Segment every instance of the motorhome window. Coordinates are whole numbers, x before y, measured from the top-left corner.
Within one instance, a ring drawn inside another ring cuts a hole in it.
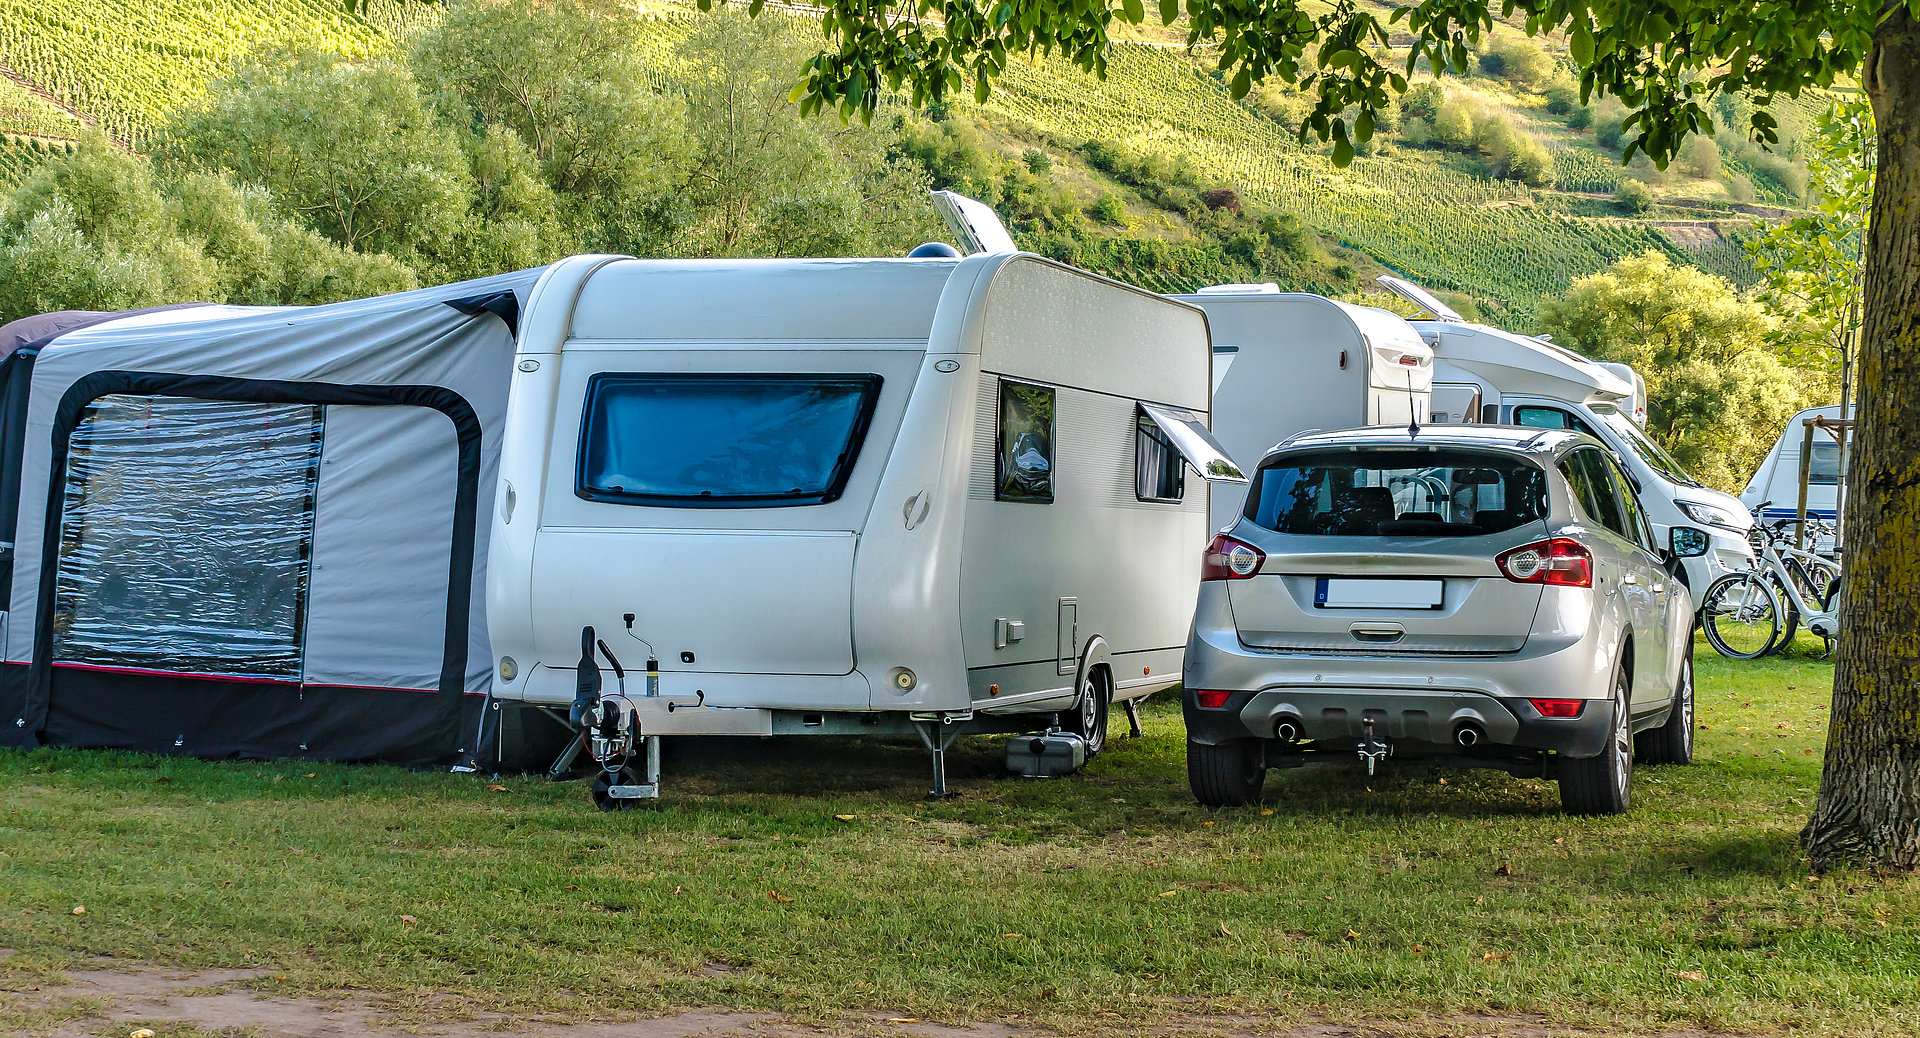
[[[113,394],[90,404],[69,437],[55,583],[53,658],[56,662],[299,682],[322,426],[321,407]]]
[[[1556,408],[1532,406],[1516,406],[1514,410],[1513,424],[1526,427],[1557,429],[1567,429],[1595,436],[1594,431],[1583,421],[1563,410]]]
[[[1285,534],[1317,536],[1477,536],[1505,532],[1545,518],[1545,473],[1528,459],[1497,452],[1440,449],[1415,451],[1383,450],[1321,452],[1281,456],[1259,468],[1248,496],[1246,518],[1263,527]]]
[[[1136,495],[1139,500],[1149,502],[1179,502],[1184,496],[1185,460],[1164,432],[1143,410],[1136,414]]]
[[[996,468],[996,499],[1050,504],[1054,498],[1054,439],[1056,408],[1056,390],[1051,387],[1003,379],[1000,384]]]
[[[1618,435],[1631,451],[1670,481],[1685,486],[1700,486],[1672,457],[1627,416],[1611,405],[1595,404],[1589,408],[1604,425]]]
[[[829,503],[841,496],[870,422],[882,380],[874,374],[659,374],[602,373],[589,381],[577,466],[576,493],[589,500],[667,507],[773,507]]]

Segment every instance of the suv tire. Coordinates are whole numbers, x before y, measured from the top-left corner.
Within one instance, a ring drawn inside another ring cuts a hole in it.
[[[1265,780],[1264,749],[1257,739],[1239,739],[1212,745],[1201,744],[1189,739],[1187,746],[1187,765],[1191,790],[1198,801],[1208,807],[1244,806],[1258,801]]]
[[[1559,782],[1563,811],[1575,815],[1614,815],[1624,813],[1630,805],[1630,790],[1634,739],[1631,731],[1629,682],[1624,667],[1624,653],[1628,650],[1622,648],[1622,663],[1616,665],[1613,700],[1610,704],[1612,728],[1601,754],[1587,758],[1564,758],[1559,761]]]
[[[1682,665],[1679,682],[1667,721],[1661,727],[1635,735],[1636,756],[1639,762],[1656,765],[1668,764],[1685,765],[1693,763],[1695,699],[1692,648],[1690,643]]]

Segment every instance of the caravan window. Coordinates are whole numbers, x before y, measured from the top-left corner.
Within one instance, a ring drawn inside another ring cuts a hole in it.
[[[1000,384],[999,419],[996,458],[996,499],[1050,504],[1054,498],[1053,468],[1056,390],[1051,387],[1003,379]]]
[[[671,507],[759,507],[830,503],[842,494],[869,425],[882,381],[878,374],[607,374],[595,375],[589,383],[577,467],[577,494],[590,500]]]
[[[1136,496],[1140,501],[1172,503],[1181,501],[1184,495],[1185,460],[1164,431],[1142,409],[1136,413]]]

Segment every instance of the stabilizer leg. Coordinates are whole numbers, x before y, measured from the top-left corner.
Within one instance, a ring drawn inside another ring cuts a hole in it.
[[[1140,722],[1137,699],[1127,699],[1123,705],[1129,726],[1129,738],[1139,738],[1143,736],[1143,730]]]
[[[960,735],[962,726],[941,721],[920,721],[916,729],[923,743],[932,752],[933,784],[927,799],[936,800],[950,799],[957,795],[948,789],[946,774],[946,752]]]

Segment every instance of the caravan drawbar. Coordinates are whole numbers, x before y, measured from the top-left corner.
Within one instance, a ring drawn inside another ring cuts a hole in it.
[[[103,321],[41,342],[11,371],[0,432],[0,461],[19,473],[19,513],[0,687],[6,743],[112,746],[199,755],[452,762],[497,755],[507,712],[563,714],[591,730],[602,807],[656,792],[658,735],[917,734],[940,757],[957,734],[1063,726],[1099,749],[1108,710],[1178,682],[1207,525],[1207,481],[1244,479],[1208,432],[1212,353],[1200,310],[1028,254],[949,258],[669,261],[591,255],[500,278],[318,308],[208,307]]]

